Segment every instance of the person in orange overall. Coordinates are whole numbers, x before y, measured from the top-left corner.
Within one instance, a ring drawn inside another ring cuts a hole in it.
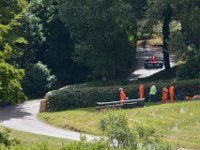
[[[168,89],[165,87],[163,87],[162,92],[162,103],[166,103],[167,101],[168,93]]]
[[[144,97],[144,86],[141,82],[140,84],[139,89],[139,95],[140,99],[143,99]]]
[[[172,83],[169,88],[170,100],[170,102],[174,102],[174,85]]]
[[[123,90],[123,88],[119,88],[120,92],[120,104],[124,104],[126,99],[126,96]]]

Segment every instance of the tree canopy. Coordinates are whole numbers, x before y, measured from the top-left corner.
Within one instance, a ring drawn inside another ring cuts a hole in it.
[[[0,70],[0,104],[11,103],[17,103],[21,101],[24,101],[26,98],[22,90],[20,82],[22,79],[24,75],[24,71],[18,67],[17,60],[22,54],[23,52],[23,45],[28,43],[27,42],[23,37],[23,33],[21,29],[23,17],[27,7],[27,4],[25,0],[20,0],[4,1],[4,0],[0,2],[0,11],[1,9],[0,16]]]
[[[135,55],[134,49],[132,49],[131,44],[133,44],[133,38],[135,38],[134,32],[136,25],[135,19],[135,15],[132,10],[133,9],[130,4],[122,0],[113,1],[99,0],[101,1],[85,0],[78,1],[72,0],[74,1],[62,1],[60,4],[61,9],[60,10],[62,20],[65,22],[71,33],[73,39],[75,43],[75,50],[74,57],[75,61],[79,62],[84,64],[90,68],[94,77],[103,76],[107,78],[114,78],[118,75],[126,73],[126,71],[132,67],[134,61]]]
[[[78,83],[95,80],[116,79],[124,77],[134,70],[136,66],[136,53],[138,36],[141,32],[148,32],[148,37],[143,33],[141,37],[145,39],[151,37],[150,33],[159,26],[162,26],[162,35],[156,35],[162,37],[163,41],[162,47],[165,65],[165,69],[170,76],[171,69],[169,55],[171,53],[175,53],[185,64],[177,71],[177,75],[182,79],[187,78],[198,78],[200,70],[198,66],[200,43],[199,37],[200,31],[200,0],[195,0],[191,1],[187,0],[112,0],[110,1],[104,0],[10,0],[1,0],[0,5],[0,97],[1,95],[0,103],[8,102],[15,103],[26,99],[23,90],[26,95],[33,97],[41,96],[50,89],[60,87],[69,84]],[[194,66],[190,73],[185,70]],[[176,29],[172,29],[174,25]],[[41,75],[37,75],[39,71]]]

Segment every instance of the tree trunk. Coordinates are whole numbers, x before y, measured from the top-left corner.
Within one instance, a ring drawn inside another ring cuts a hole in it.
[[[171,73],[171,68],[169,58],[168,43],[167,43],[169,39],[169,28],[172,12],[172,11],[170,6],[169,3],[165,11],[164,12],[163,28],[163,50],[164,64],[166,73],[169,74]]]

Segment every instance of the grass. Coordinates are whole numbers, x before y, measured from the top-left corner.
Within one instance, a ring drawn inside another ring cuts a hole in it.
[[[135,109],[117,110],[112,110],[104,112],[96,112],[94,108],[87,108],[71,110],[61,111],[63,112],[40,113],[38,116],[39,118],[48,122],[56,126],[61,127],[65,129],[69,129],[95,135],[103,135],[99,128],[99,119],[111,112],[118,113],[123,112],[127,114],[129,125],[132,129],[138,124],[141,124],[148,127],[152,127],[156,129],[159,134],[163,135],[163,139],[165,139],[173,144],[179,144],[181,148],[200,149],[200,135],[199,137],[200,131],[200,101],[191,101],[183,102],[178,102],[171,104],[170,103],[150,106],[142,108]]]
[[[149,47],[151,47],[157,45],[162,45],[163,44],[163,40],[162,37],[156,37],[158,38],[148,39],[146,41],[144,40],[139,40],[137,43],[137,44],[139,47],[143,45],[144,42],[146,42],[146,46]]]
[[[41,135],[33,134],[28,133],[15,130],[11,130],[10,137],[10,139],[14,139],[15,138],[19,140],[20,140],[20,142],[19,149],[23,149],[27,150],[29,149],[33,149],[37,150],[40,147],[46,143],[48,144],[48,149],[53,150],[57,149],[62,147],[62,143],[68,143],[72,141],[64,139],[57,138],[46,136]],[[4,130],[5,128],[6,127],[0,126],[0,132]]]

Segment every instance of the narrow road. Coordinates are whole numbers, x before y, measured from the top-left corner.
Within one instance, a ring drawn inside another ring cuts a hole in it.
[[[18,130],[36,134],[51,136],[61,138],[73,140],[80,140],[80,133],[71,131],[69,131],[58,128],[55,127],[45,123],[37,119],[37,113],[39,112],[39,108],[40,100],[31,100],[33,101],[24,102],[26,103],[15,105],[17,106],[13,106],[2,108],[0,108],[0,125],[10,128]],[[95,138],[99,138],[94,136],[88,135],[86,135],[88,141],[94,140]]]
[[[137,62],[137,67],[136,69],[128,78],[129,81],[137,80],[139,78],[143,78],[148,77],[165,69],[164,68],[164,67],[161,69],[144,69],[144,64],[145,60],[150,59],[151,59],[152,55],[154,55],[159,59],[163,60],[163,54],[161,49],[159,48],[139,48],[138,47],[136,56]],[[170,55],[170,63],[171,67],[175,66],[176,64],[175,60],[175,56],[174,55]]]

